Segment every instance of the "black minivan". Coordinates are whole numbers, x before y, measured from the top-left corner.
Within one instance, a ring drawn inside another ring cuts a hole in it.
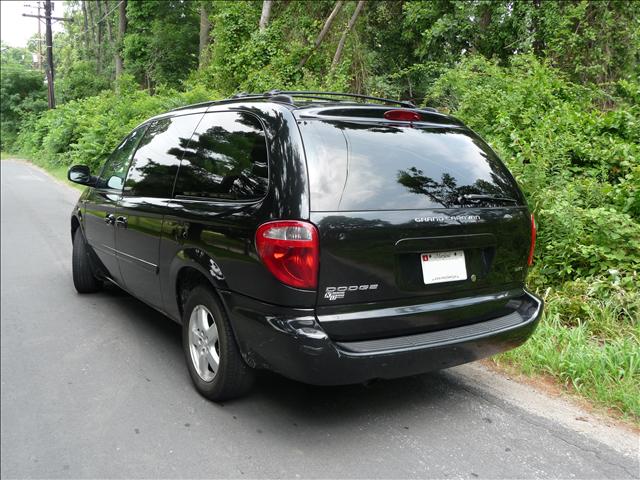
[[[460,121],[431,109],[420,109],[409,103],[349,94],[275,91],[263,94],[240,94],[231,99],[189,106],[149,119],[124,138],[95,177],[86,166],[71,166],[68,179],[87,186],[71,215],[74,283],[79,293],[96,292],[105,281],[112,282],[183,325],[183,346],[191,379],[200,393],[216,401],[241,395],[250,388],[256,369],[269,369],[296,380],[319,385],[336,385],[412,375],[476,360],[521,345],[533,332],[542,313],[542,301],[524,289],[527,270],[532,261],[536,230],[526,202],[513,177],[487,144]]]

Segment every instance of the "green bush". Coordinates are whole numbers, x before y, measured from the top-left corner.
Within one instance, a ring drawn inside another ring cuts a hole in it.
[[[43,82],[43,76],[41,72],[32,70],[20,64],[14,63],[9,64],[5,63],[3,50],[2,74],[0,76],[0,146],[2,150],[13,150],[16,139],[23,120],[27,116],[43,111],[47,107],[46,88]]]
[[[93,97],[68,102],[53,110],[45,112],[39,117],[32,117],[23,124],[18,144],[22,152],[39,164],[45,166],[69,166],[73,164],[86,164],[96,171],[110,153],[124,137],[137,125],[148,118],[173,108],[210,99],[209,93],[202,87],[193,88],[188,92],[180,92],[170,89],[161,89],[153,96],[144,91],[138,90],[132,78],[125,77],[119,84],[119,93],[109,90]]]

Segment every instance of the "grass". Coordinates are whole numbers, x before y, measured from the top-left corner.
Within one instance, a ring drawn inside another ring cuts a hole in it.
[[[640,426],[640,292],[621,288],[611,281],[597,280],[590,282],[579,280],[565,283],[563,288],[555,291],[550,289],[545,293],[546,311],[536,332],[529,341],[519,348],[493,358],[498,365],[505,364],[527,375],[542,375],[551,377],[568,389],[589,400],[597,406],[612,409],[627,421]]]

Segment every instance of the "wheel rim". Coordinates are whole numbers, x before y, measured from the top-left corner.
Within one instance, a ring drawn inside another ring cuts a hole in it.
[[[218,370],[220,361],[219,352],[219,339],[215,319],[209,309],[203,305],[197,305],[192,311],[189,321],[189,344],[191,360],[196,371],[202,380],[206,382],[211,382],[214,378]]]

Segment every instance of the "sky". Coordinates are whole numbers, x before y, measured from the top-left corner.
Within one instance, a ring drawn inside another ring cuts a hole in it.
[[[22,16],[23,13],[37,14],[37,0],[0,0],[0,37],[2,41],[8,45],[15,47],[25,47],[29,38],[37,32],[38,27],[36,18]],[[53,2],[53,16],[57,16],[62,17],[64,13],[63,1],[57,0]],[[52,24],[52,28],[55,33],[63,30],[63,22],[54,22]],[[44,37],[44,20],[42,20],[42,34]],[[31,5],[35,8],[29,8],[24,5]],[[41,9],[41,15],[44,15],[44,9]]]

